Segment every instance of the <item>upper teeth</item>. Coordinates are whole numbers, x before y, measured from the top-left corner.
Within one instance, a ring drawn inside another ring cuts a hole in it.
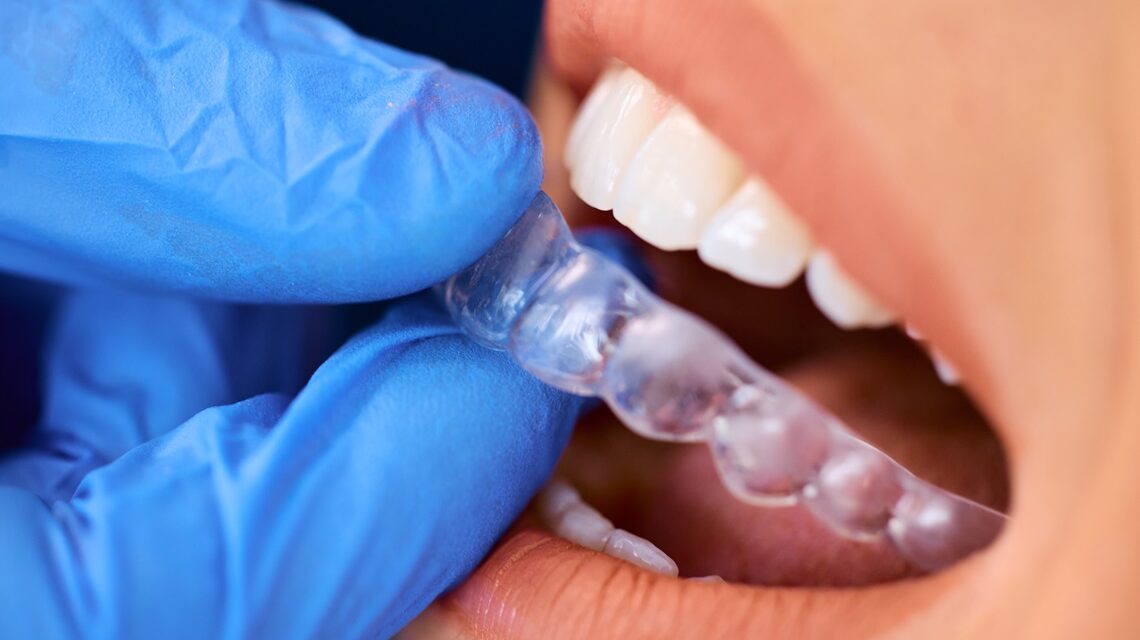
[[[582,200],[591,206],[603,210],[613,209],[618,184],[631,159],[660,118],[665,102],[653,85],[631,69],[625,69],[614,75],[604,76],[595,92],[602,94],[594,103],[598,106],[585,105],[571,133],[577,137],[569,161],[569,167],[584,167],[583,171],[571,170],[571,186]]]
[[[759,178],[746,179],[739,159],[700,124],[688,110],[660,93],[652,83],[630,68],[612,68],[604,74],[584,102],[567,141],[565,157],[574,190],[583,201],[599,210],[613,210],[616,218],[649,243],[666,250],[698,249],[702,261],[748,282],[768,286],[784,286],[799,277],[811,257],[808,288],[818,307],[837,324],[846,328],[879,327],[892,322],[892,315],[839,268],[826,254],[816,251],[808,230]]]
[[[703,230],[720,205],[724,203],[743,179],[743,170],[735,156],[706,131],[684,107],[675,104],[643,142],[626,169],[617,192],[614,214],[618,220],[636,230],[642,238],[664,249],[693,249],[697,247]]]
[[[742,280],[763,286],[780,287],[789,284],[799,276],[813,247],[813,241],[807,229],[759,179],[754,178],[747,181],[723,207],[703,232],[698,249],[700,256],[705,263],[725,271]]]
[[[812,256],[807,273],[807,283],[809,291],[821,311],[842,328],[879,327],[888,325],[894,320],[889,311],[879,304],[842,270],[830,254],[824,251],[818,251]]]

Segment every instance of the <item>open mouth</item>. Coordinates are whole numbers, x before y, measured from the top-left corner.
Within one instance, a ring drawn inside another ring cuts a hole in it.
[[[597,210],[606,210],[644,241],[660,295],[708,320],[731,337],[749,355],[838,416],[857,433],[927,481],[998,510],[1007,508],[1008,479],[1000,442],[955,383],[953,369],[924,346],[915,329],[890,328],[897,320],[846,274],[759,179],[747,177],[736,158],[680,106],[631,69],[607,71],[583,105],[567,141],[566,157],[574,193]],[[915,579],[924,573],[885,540],[853,540],[830,531],[803,506],[759,507],[741,503],[722,485],[706,446],[649,442],[627,431],[609,411],[597,410],[579,426],[554,481],[537,499],[532,510],[468,582],[408,632],[438,634],[445,618],[451,635],[548,637],[552,627],[567,637],[731,635],[748,631],[754,598],[779,594],[791,603],[823,591]],[[596,211],[578,216],[579,225],[605,219]],[[896,598],[892,591],[869,590],[868,598]],[[681,610],[690,611],[682,627],[670,626]]]

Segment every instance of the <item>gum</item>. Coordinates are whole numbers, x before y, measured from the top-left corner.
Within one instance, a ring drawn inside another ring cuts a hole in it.
[[[846,429],[836,418],[744,355],[727,337],[697,317],[658,298],[625,269],[575,241],[555,205],[541,192],[515,226],[482,258],[438,287],[453,318],[473,339],[491,348],[508,351],[522,367],[546,383],[573,394],[601,397],[628,428],[647,438],[678,442],[708,442],[723,484],[741,501],[766,508],[802,504],[834,533],[859,541],[887,540],[916,567],[926,571],[938,570],[992,543],[1007,520],[1002,514],[928,484]]]

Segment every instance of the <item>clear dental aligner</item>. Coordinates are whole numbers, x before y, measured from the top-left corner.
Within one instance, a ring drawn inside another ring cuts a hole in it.
[[[646,438],[679,442],[707,441],[724,485],[742,502],[769,507],[803,504],[828,528],[851,539],[870,542],[886,539],[917,568],[932,572],[992,543],[1007,519],[1002,514],[924,482],[877,449],[852,434],[836,418],[744,355],[727,337],[697,317],[656,297],[624,268],[576,242],[555,205],[541,192],[518,222],[482,259],[439,286],[450,313],[473,339],[491,348],[508,351],[525,369],[548,384],[574,394],[601,397],[630,429]]]

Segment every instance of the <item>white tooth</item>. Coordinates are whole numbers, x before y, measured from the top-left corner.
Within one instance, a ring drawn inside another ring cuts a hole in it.
[[[585,503],[580,501],[569,506],[558,519],[556,524],[552,528],[556,534],[570,541],[595,551],[602,551],[605,547],[614,530],[614,525],[597,511]]]
[[[957,386],[960,382],[960,376],[957,368],[948,361],[941,353],[936,350],[932,350],[930,356],[936,372],[940,380],[945,384],[951,386]]]
[[[689,578],[690,581],[697,582],[701,582],[719,584],[725,584],[726,582],[721,576],[713,574],[711,575]]]
[[[956,386],[960,384],[960,374],[956,367],[939,351],[928,345],[928,353],[939,379],[945,384],[949,386]],[[913,340],[921,344],[926,344],[925,336],[920,331],[908,323],[905,327],[906,334]]]
[[[614,216],[643,239],[660,248],[670,250],[697,248],[702,233],[710,218],[739,185],[743,177],[742,167],[736,157],[711,134],[683,106],[675,105],[652,132],[630,162],[618,188]]]
[[[557,523],[561,515],[573,505],[582,502],[580,495],[572,486],[563,480],[555,479],[550,482],[539,494],[535,501],[536,510],[543,522],[552,527]]]
[[[558,535],[581,546],[613,556],[651,571],[675,576],[678,572],[676,564],[663,552],[649,541],[621,529],[615,529],[611,522],[582,500],[579,494],[571,485],[561,480],[554,480],[536,497],[535,506],[540,518]]]
[[[635,71],[627,68],[619,72],[613,87],[601,101],[596,113],[583,126],[584,131],[575,150],[576,154],[570,167],[572,189],[585,203],[600,210],[613,209],[618,184],[630,161],[659,119],[664,99],[652,84]]]
[[[678,568],[676,564],[671,558],[652,543],[645,539],[621,529],[616,529],[605,544],[604,553],[611,556],[625,561],[650,571],[666,575],[674,576],[678,575]]]
[[[793,281],[802,272],[811,253],[813,242],[806,228],[765,184],[754,178],[746,181],[730,200],[716,212],[710,224],[705,228],[698,247],[699,255],[704,262],[749,283],[773,287],[782,287]]]
[[[598,79],[579,108],[564,148],[564,164],[568,169],[574,167],[583,139],[595,120],[604,101],[613,89],[623,68],[615,64],[607,68]]]
[[[843,271],[831,255],[823,251],[817,251],[809,262],[806,278],[809,291],[818,308],[837,325],[846,329],[852,329],[864,327],[873,328],[887,326],[894,320],[890,311],[877,302]]]

